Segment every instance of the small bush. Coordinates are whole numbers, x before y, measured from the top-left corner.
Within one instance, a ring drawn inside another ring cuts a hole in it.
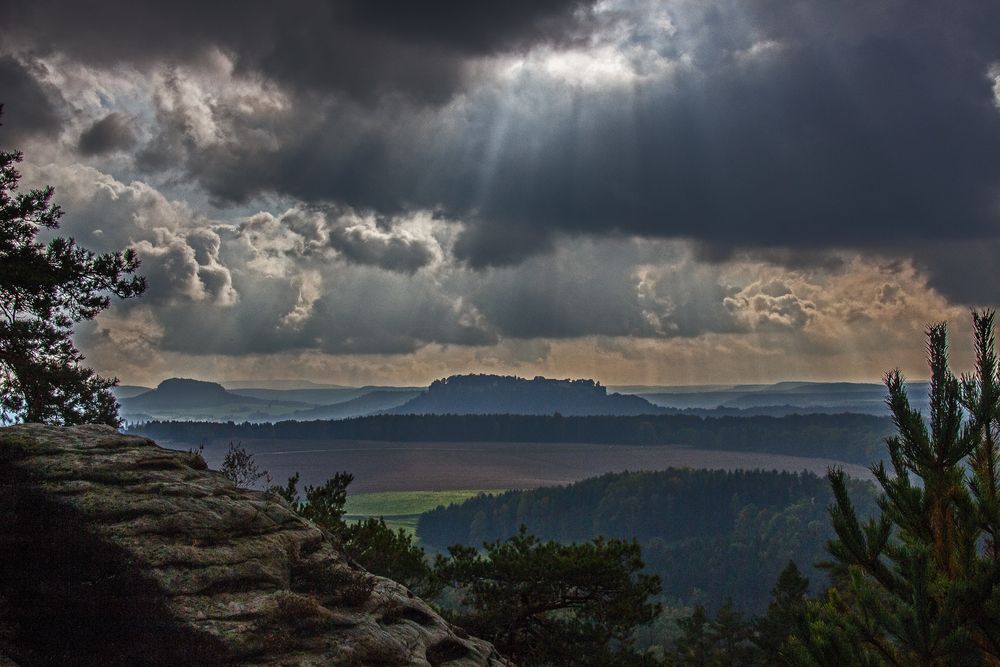
[[[250,489],[262,482],[269,486],[271,479],[267,470],[260,471],[252,454],[246,451],[240,443],[234,444],[230,442],[228,451],[225,457],[220,471],[235,484],[237,488]]]
[[[332,603],[347,607],[356,607],[360,606],[370,599],[374,589],[375,579],[362,571],[340,570],[331,575]]]
[[[204,446],[200,446],[198,450],[189,449],[187,453],[187,461],[191,468],[198,470],[208,470],[208,465],[203,455]]]
[[[276,595],[276,604],[274,616],[277,621],[288,624],[296,624],[306,619],[327,615],[326,611],[313,597],[289,592],[283,592]]]

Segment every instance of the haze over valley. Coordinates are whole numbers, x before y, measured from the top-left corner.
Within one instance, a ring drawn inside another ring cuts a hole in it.
[[[154,389],[135,386],[116,387],[115,392],[121,402],[121,417],[128,422],[177,419],[188,420],[271,422],[285,420],[339,419],[378,414],[530,414],[601,415],[684,414],[707,416],[738,416],[835,413],[889,415],[883,385],[853,383],[784,382],[771,385],[721,385],[670,387],[631,386],[606,388],[590,380],[552,380],[481,375],[475,376],[453,376],[433,383],[428,387],[345,387],[280,389],[252,386],[268,382],[245,381],[235,385],[174,378],[163,381]],[[918,382],[910,385],[911,399],[917,406],[927,402],[927,384]]]

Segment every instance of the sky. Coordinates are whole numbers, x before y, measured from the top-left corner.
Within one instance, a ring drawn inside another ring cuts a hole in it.
[[[344,0],[205,2],[0,0],[0,147],[24,150],[23,187],[52,185],[65,212],[60,232],[95,250],[136,249],[150,289],[79,327],[76,340],[91,366],[128,384],[153,384],[171,375],[216,380],[299,378],[341,384],[421,384],[455,373],[476,372],[594,378],[608,384],[679,384],[830,380],[876,381],[888,367],[926,378],[922,332],[931,322],[950,322],[956,366],[969,366],[969,309],[1000,303],[1000,4],[993,2],[766,0],[510,0],[503,2]]]

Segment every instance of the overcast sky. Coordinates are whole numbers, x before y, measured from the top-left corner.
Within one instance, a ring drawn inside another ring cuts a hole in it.
[[[176,375],[206,379],[297,378],[340,383],[422,383],[460,371],[597,378],[608,384],[674,384],[815,379],[876,380],[890,366],[924,377],[922,331],[931,321],[950,320],[958,366],[969,364],[968,308],[1000,303],[1000,2],[771,0],[508,0],[504,2],[347,0],[204,2],[0,0],[0,147],[23,149],[25,186],[52,184],[65,211],[62,232],[99,251],[135,247],[151,287],[143,298],[116,306],[79,331],[78,343],[94,367],[127,383],[151,384]]]

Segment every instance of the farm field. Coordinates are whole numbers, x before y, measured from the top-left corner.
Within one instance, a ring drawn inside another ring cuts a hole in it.
[[[394,530],[402,528],[411,534],[415,533],[418,518],[422,513],[443,505],[447,506],[454,503],[460,503],[470,498],[491,491],[481,490],[449,490],[447,491],[395,491],[357,494],[349,494],[345,507],[346,513],[344,518],[348,521],[356,521],[375,516],[382,516],[388,526]]]
[[[446,443],[366,441],[329,441],[252,439],[242,441],[242,446],[252,453],[261,468],[269,470],[275,483],[282,483],[291,475],[300,472],[300,486],[321,484],[338,471],[345,470],[355,475],[348,493],[359,494],[395,491],[438,491],[526,489],[569,483],[610,472],[664,469],[674,467],[713,469],[772,469],[796,472],[807,470],[823,475],[830,466],[839,465],[851,476],[872,478],[867,468],[824,459],[759,453],[712,450],[667,445],[647,446],[547,443],[504,443],[488,442]],[[229,439],[206,442],[204,455],[210,467],[218,469],[228,448]],[[202,443],[163,443],[184,450]]]

